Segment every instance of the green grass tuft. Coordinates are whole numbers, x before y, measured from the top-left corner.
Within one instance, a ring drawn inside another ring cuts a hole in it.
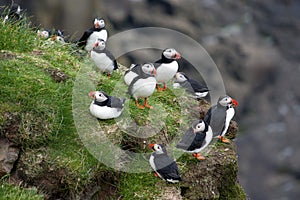
[[[24,189],[17,186],[10,185],[4,182],[0,181],[0,196],[2,200],[29,200],[27,199],[34,200],[43,200],[44,198],[44,196],[38,193],[36,188],[28,188]]]
[[[1,32],[0,37],[0,49],[3,50],[9,50],[17,52],[27,52],[32,51],[35,47],[37,43],[37,40],[35,39],[36,33],[28,26],[30,25],[26,23],[27,19],[23,19],[23,20],[13,23],[9,21],[8,21],[4,24],[5,23],[0,23],[0,28]],[[3,18],[0,18],[1,22],[3,21]]]
[[[159,194],[160,194],[160,192],[156,186],[157,185],[159,185],[159,178],[155,177],[152,173],[145,173],[135,174],[123,173],[121,177],[120,184],[119,182],[118,188],[121,188],[120,193],[120,194],[124,200],[139,199],[152,199]]]

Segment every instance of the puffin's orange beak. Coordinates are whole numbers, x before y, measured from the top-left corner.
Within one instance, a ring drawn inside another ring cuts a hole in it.
[[[101,25],[97,22],[96,24],[95,22],[95,28],[99,28],[100,26]]]
[[[238,102],[234,99],[232,99],[232,103],[234,106],[238,106]]]
[[[96,48],[99,44],[97,41],[94,45],[94,48]]]
[[[180,53],[176,53],[175,55],[175,59],[180,59],[181,57]]]
[[[89,92],[89,95],[91,98],[95,98],[95,93],[97,92],[91,91],[93,92]]]
[[[154,67],[153,74],[155,77],[156,75],[156,69]]]
[[[154,147],[154,143],[153,145],[152,143],[147,146],[151,149]]]

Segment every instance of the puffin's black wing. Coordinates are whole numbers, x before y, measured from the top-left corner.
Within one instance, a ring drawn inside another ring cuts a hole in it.
[[[112,96],[109,98],[109,100],[107,104],[109,107],[120,108],[121,110],[124,106],[125,101],[124,97],[123,99]]]
[[[204,117],[204,121],[209,125],[211,120],[212,111],[213,107],[214,107],[216,106],[212,106],[207,112]]]
[[[131,82],[128,88],[128,94],[130,95],[134,94],[132,93],[133,91],[132,92],[133,88],[133,87],[137,80],[140,79],[140,76],[138,76],[134,78]]]
[[[87,30],[83,33],[83,34],[81,38],[79,39],[78,44],[79,47],[84,47],[86,45],[87,41],[87,40],[92,33],[93,33],[94,29],[95,28],[91,28]]]
[[[175,161],[167,155],[163,154],[164,155],[157,155],[157,156],[154,160],[155,165],[157,169],[156,171],[162,176],[165,180],[170,179],[181,181],[182,179],[179,173],[178,167]]]
[[[140,64],[136,64],[135,66],[130,69],[130,71],[135,72],[133,73],[141,74],[141,65]]]
[[[104,54],[105,52],[107,56],[112,60],[113,60],[114,64],[114,70],[118,69],[118,65],[116,60],[114,56],[110,51],[105,48],[104,50]]]
[[[194,138],[194,139],[190,146],[187,150],[192,151],[196,149],[202,148],[201,147],[205,139],[206,135],[206,133],[198,132]]]
[[[133,67],[131,67],[129,69],[125,71],[124,75],[125,75],[130,72],[130,71],[137,70],[138,67],[137,67],[139,64],[132,64],[131,66]],[[133,66],[132,65],[133,65]],[[135,71],[134,71],[135,72]]]
[[[193,79],[189,79],[189,81],[195,93],[196,92],[205,92],[209,91],[207,86]]]
[[[216,106],[211,107],[206,114],[204,118],[204,121],[209,125],[210,125],[215,136],[216,135],[221,134],[223,130],[225,125],[226,115],[226,107],[219,106],[215,105]]]
[[[164,60],[160,59],[154,62],[154,67],[157,69],[162,63],[163,61]]]
[[[194,139],[196,135],[193,133],[192,128],[189,128],[182,137],[180,141],[176,146],[177,148],[185,150],[189,150],[188,149],[191,145],[192,144]]]
[[[179,83],[181,87],[185,89],[186,91],[190,93],[194,93],[195,92],[192,86],[189,81],[186,80],[186,81]]]

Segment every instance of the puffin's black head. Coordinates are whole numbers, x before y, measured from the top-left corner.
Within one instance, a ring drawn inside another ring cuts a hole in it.
[[[99,18],[97,16],[94,20],[93,25],[94,23],[94,27],[97,29],[100,29],[105,27],[105,22],[103,18]]]
[[[176,73],[174,78],[176,83],[182,83],[188,80],[189,78],[185,75],[186,74],[182,72],[178,72]]]
[[[102,39],[98,38],[95,43],[94,45],[94,49],[103,50],[104,50],[106,46],[106,42]]]
[[[157,154],[167,154],[166,148],[165,148],[163,144],[149,144],[149,148],[153,149]]]
[[[62,37],[64,37],[63,32],[64,34],[64,31],[57,29],[59,30],[54,30],[52,34],[55,35]]]
[[[192,128],[194,133],[201,132],[206,132],[208,128],[208,126],[206,122],[205,122],[201,119],[194,121],[192,125]]]
[[[223,95],[225,96],[221,96],[218,100],[218,105],[220,105],[224,107],[231,106],[238,106],[238,102],[234,99],[228,96],[229,95]]]
[[[175,60],[177,60],[181,58],[181,55],[173,48],[168,48],[164,50],[163,49],[162,56],[163,57],[164,57],[168,59]]]
[[[104,102],[108,100],[109,98],[109,97],[105,92],[101,91],[93,91],[89,93],[89,95],[90,97],[95,99],[95,101],[102,102]]]
[[[153,64],[154,63],[146,63],[141,66],[142,70],[145,74],[152,75],[156,76],[156,70]]]
[[[10,13],[8,14],[15,14],[20,15],[22,10],[19,4],[15,3],[13,3],[10,9]]]

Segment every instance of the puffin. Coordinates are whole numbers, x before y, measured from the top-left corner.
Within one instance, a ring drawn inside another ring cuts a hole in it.
[[[197,98],[202,98],[207,96],[209,92],[209,90],[207,86],[195,80],[188,77],[185,73],[181,72],[178,72],[175,74],[173,86],[175,88],[184,88],[187,92],[192,94],[194,98],[199,99]]]
[[[210,143],[213,137],[213,133],[211,128],[205,121],[201,119],[196,119],[192,124],[192,125],[185,133],[182,137],[181,141],[176,145],[176,147],[190,153],[192,153],[192,156],[199,160],[204,160],[205,158],[200,152],[207,147]]]
[[[156,85],[156,81],[155,77],[156,73],[156,69],[154,67],[152,63],[150,66],[149,64],[149,68],[152,68],[148,71],[151,73],[146,72],[139,75],[133,79],[128,87],[128,94],[134,97],[136,104],[137,107],[141,109],[143,109],[146,107],[147,107],[151,109],[154,108],[147,103],[147,98],[153,94],[155,90]],[[144,98],[144,105],[140,105],[138,101],[139,98]]]
[[[64,42],[65,44],[64,34],[63,36],[63,31],[59,30],[38,30],[37,32],[38,38],[48,39],[47,40],[47,41],[54,42],[59,42],[63,44]]]
[[[91,91],[90,93],[89,91],[89,96],[94,99],[91,103],[89,109],[90,113],[95,117],[99,119],[111,119],[116,118],[120,116],[123,110],[126,99],[124,98],[120,98],[112,96],[110,96],[104,92],[102,91]]]
[[[229,127],[230,122],[232,118],[233,118],[235,114],[235,110],[234,107],[238,106],[238,102],[234,99],[227,95],[224,95],[219,97],[217,104],[211,107],[206,114],[204,118],[204,121],[210,125],[214,135],[218,137],[220,141],[225,143],[229,143],[229,141],[225,136]]]
[[[37,36],[38,38],[47,39],[50,37],[50,31],[48,30],[37,30]]]
[[[92,60],[99,70],[99,71],[107,73],[108,76],[110,76],[113,71],[118,69],[118,65],[115,58],[114,57],[109,50],[107,50],[106,46],[106,42],[102,39],[98,38],[95,43],[93,49],[91,50],[90,55]]]
[[[56,30],[50,30],[46,29],[44,30],[37,30],[37,37],[40,38],[44,39],[48,39],[49,37],[54,38],[54,36],[61,38],[61,39],[58,40],[64,40],[64,38],[63,31],[59,30],[60,29]]]
[[[124,76],[124,80],[127,85],[131,85],[130,84],[133,79],[141,74],[145,73],[148,74],[153,74],[154,70],[155,70],[154,67],[153,63],[146,63],[142,64],[132,64],[129,69],[125,72]]]
[[[157,60],[155,63],[155,67],[157,71],[156,79],[157,81],[157,86],[158,91],[162,91],[166,90],[166,82],[172,79],[177,72],[179,67],[177,60],[181,58],[181,55],[175,49],[171,48],[168,48],[162,51],[161,59]],[[162,89],[159,85],[159,83],[163,83],[163,87]]]
[[[82,48],[84,47],[85,50],[89,52],[90,51],[93,49],[93,46],[98,38],[99,38],[105,41],[106,42],[108,37],[108,33],[106,29],[105,28],[105,22],[103,18],[99,18],[97,16],[94,20],[93,25],[94,26],[84,32],[82,36],[79,40],[78,42],[78,46]]]
[[[3,21],[3,23],[6,23],[7,20],[10,20],[12,22],[16,22],[22,19],[22,13],[21,13],[23,9],[21,9],[21,6],[19,4],[15,3],[13,3],[10,8],[9,12],[5,17]]]
[[[178,167],[176,163],[172,158],[168,156],[166,149],[163,144],[149,144],[149,148],[153,149],[155,152],[152,153],[149,159],[149,161],[150,165],[154,171],[154,175],[159,177],[164,180],[170,183],[177,183],[182,180],[181,176],[179,172]]]

